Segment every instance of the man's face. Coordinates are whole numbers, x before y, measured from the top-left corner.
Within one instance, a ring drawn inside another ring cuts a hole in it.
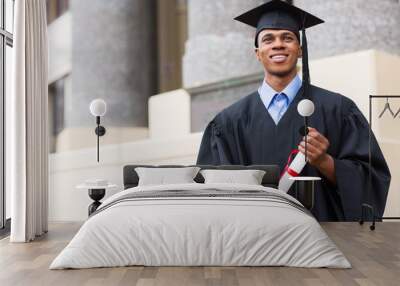
[[[293,32],[286,30],[277,30],[267,29],[260,32],[258,36],[258,49],[256,49],[256,55],[258,59],[263,65],[265,69],[269,74],[280,77],[283,77],[295,72],[298,58],[302,55],[300,44],[296,36]]]

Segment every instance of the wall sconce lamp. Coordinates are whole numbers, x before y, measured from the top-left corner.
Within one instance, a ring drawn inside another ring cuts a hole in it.
[[[97,126],[95,130],[95,134],[97,135],[97,162],[99,162],[99,137],[105,135],[106,131],[104,127],[100,125],[100,117],[104,116],[106,112],[106,103],[104,100],[100,99],[94,99],[90,104],[90,111],[92,115],[96,117],[96,122]]]

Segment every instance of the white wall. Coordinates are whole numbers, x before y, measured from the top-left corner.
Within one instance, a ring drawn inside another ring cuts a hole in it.
[[[95,132],[96,125],[95,124],[95,117],[93,117],[93,127],[75,127],[65,128],[60,132],[56,138],[56,153],[91,148],[97,144],[97,138]],[[103,146],[142,140],[149,137],[149,132],[147,127],[108,127],[106,120],[107,115],[102,120],[102,124],[106,129],[106,134],[100,138],[101,143]]]
[[[369,94],[377,94],[376,57],[377,51],[369,50],[354,53],[341,55],[317,60],[310,62],[310,75],[312,83],[325,89],[340,93],[350,98],[355,102],[366,117],[368,118],[368,108]]]
[[[190,96],[186,90],[182,89],[178,89],[170,92],[164,93],[150,97],[149,102],[149,129],[151,138],[176,138],[174,137],[185,135],[190,133],[191,125],[191,101]]]
[[[373,111],[372,127],[378,139],[392,174],[392,179],[385,213],[384,216],[400,216],[400,172],[399,168],[400,164],[400,116],[394,119],[386,115],[379,119],[378,118],[384,106],[385,100],[373,100],[376,107]],[[390,55],[386,53],[375,52],[376,64],[376,72],[377,84],[376,95],[400,95],[400,76],[399,72],[400,66],[400,56]],[[400,109],[400,98],[390,100],[391,106],[394,112]]]
[[[92,202],[85,190],[78,190],[74,187],[87,179],[100,178],[106,179],[111,182],[116,183],[119,187],[115,190],[107,191],[106,197],[123,188],[122,171],[123,166],[129,164],[194,164],[196,159],[201,137],[201,133],[197,133],[171,139],[144,140],[130,143],[116,145],[100,146],[100,161],[99,165],[96,160],[96,149],[88,149],[52,154],[50,156],[49,212],[49,221],[81,221],[87,219],[87,207]]]
[[[51,83],[63,77],[71,72],[72,66],[72,48],[71,41],[72,37],[71,32],[71,12],[66,12],[61,16],[51,23],[48,27],[49,60],[49,76],[48,80],[50,84]]]

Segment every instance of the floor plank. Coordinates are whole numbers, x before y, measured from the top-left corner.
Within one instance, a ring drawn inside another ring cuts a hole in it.
[[[68,286],[79,285],[89,286],[97,285],[176,286],[186,285],[201,286],[210,286],[223,285],[236,286],[295,285],[315,286],[324,285],[368,285],[381,286],[399,285],[397,276],[400,271],[400,222],[379,222],[375,231],[370,231],[367,225],[360,226],[356,223],[322,223],[323,227],[330,237],[344,253],[352,264],[353,269],[315,269],[280,267],[146,267],[142,266],[77,270],[64,270],[50,271],[48,267],[57,254],[64,248],[78,230],[81,224],[77,223],[51,223],[49,233],[31,243],[9,243],[8,238],[0,240],[0,285],[5,286],[34,285],[64,285]]]

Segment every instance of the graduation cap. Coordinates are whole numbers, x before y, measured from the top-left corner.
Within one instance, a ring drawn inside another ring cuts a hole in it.
[[[258,36],[261,31],[265,29],[275,29],[292,31],[300,41],[300,36],[299,31],[302,31],[302,48],[303,82],[303,95],[306,96],[310,83],[307,42],[305,29],[312,27],[319,24],[324,23],[324,21],[313,15],[289,3],[279,0],[270,0],[263,4],[234,18],[236,20],[256,28],[255,45],[258,49]]]

